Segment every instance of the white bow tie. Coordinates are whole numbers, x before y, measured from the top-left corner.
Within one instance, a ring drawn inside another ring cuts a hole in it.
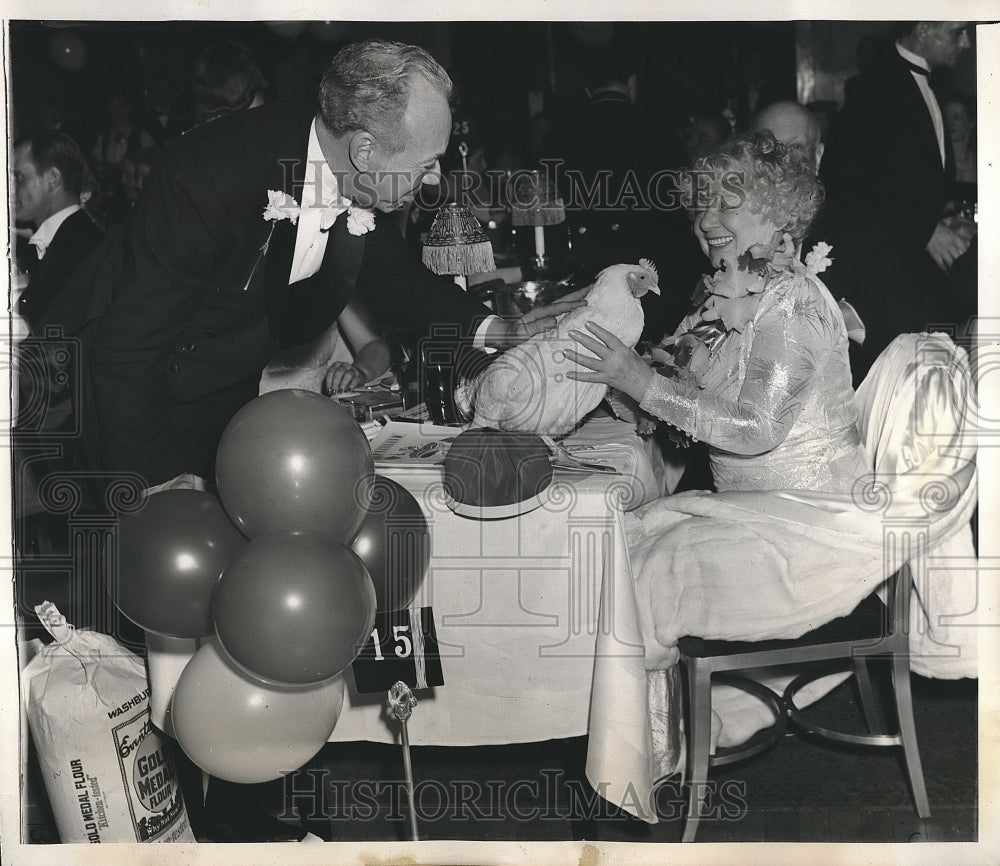
[[[342,199],[339,203],[327,206],[322,209],[320,221],[320,232],[328,232],[335,222],[339,215],[347,211],[351,203],[347,200]]]

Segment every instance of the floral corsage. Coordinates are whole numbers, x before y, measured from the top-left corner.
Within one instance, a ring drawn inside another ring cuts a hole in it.
[[[696,311],[689,318],[690,328],[648,348],[643,355],[655,373],[701,390],[704,386],[704,375],[718,346],[733,332],[741,333],[756,315],[768,284],[772,277],[793,266],[795,243],[787,232],[773,245],[754,244],[738,257],[734,268],[724,260],[714,275],[703,275],[691,299]],[[651,417],[636,406],[623,406],[619,395],[618,402],[609,400],[617,415],[636,422],[639,430],[648,425]],[[681,447],[691,444],[692,438],[686,433],[662,421],[668,440]]]
[[[832,246],[824,241],[818,241],[804,257],[804,264],[807,270],[814,275],[818,275],[822,273],[833,264],[833,258],[829,255],[832,251]]]
[[[348,207],[347,214],[347,228],[349,233],[353,235],[358,236],[365,234],[375,228],[375,215],[373,210],[364,208],[352,204]]]
[[[288,219],[293,225],[297,224],[301,208],[292,195],[279,190],[267,190],[268,203],[263,212],[263,219],[275,222]]]

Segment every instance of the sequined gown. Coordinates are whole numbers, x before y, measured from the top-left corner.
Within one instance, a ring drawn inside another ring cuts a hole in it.
[[[755,316],[742,331],[729,331],[714,347],[707,365],[698,375],[701,387],[661,376],[653,377],[641,403],[643,409],[708,444],[714,480],[719,491],[740,491],[794,489],[830,492],[849,492],[857,479],[872,468],[860,440],[848,356],[846,329],[839,309],[823,284],[797,263],[770,278]],[[677,333],[685,331],[695,322],[694,313],[683,321]]]

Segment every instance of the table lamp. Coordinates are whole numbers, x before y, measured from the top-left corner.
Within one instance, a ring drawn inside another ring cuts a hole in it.
[[[540,273],[547,270],[548,259],[546,255],[544,230],[545,226],[556,225],[565,221],[565,207],[563,202],[538,171],[533,171],[520,173],[514,182],[514,188],[509,191],[512,223],[513,227],[530,226],[534,227],[536,271]]]
[[[422,261],[434,273],[452,275],[459,286],[467,288],[467,275],[495,270],[492,246],[484,229],[469,207],[453,203],[442,205],[435,218],[423,244]]]

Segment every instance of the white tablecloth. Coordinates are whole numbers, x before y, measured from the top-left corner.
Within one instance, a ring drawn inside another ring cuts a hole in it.
[[[431,558],[428,572],[414,605],[433,607],[445,686],[416,692],[419,703],[407,725],[413,745],[478,745],[529,742],[589,734],[587,774],[592,785],[610,801],[647,820],[656,820],[648,805],[652,782],[646,676],[622,521],[621,500],[631,489],[622,476],[558,475],[550,503],[528,514],[504,520],[481,521],[454,515],[443,501],[440,470],[378,470],[410,490],[422,507],[431,531]],[[331,740],[398,742],[400,726],[385,713],[385,694],[357,695],[350,680],[346,703]]]

